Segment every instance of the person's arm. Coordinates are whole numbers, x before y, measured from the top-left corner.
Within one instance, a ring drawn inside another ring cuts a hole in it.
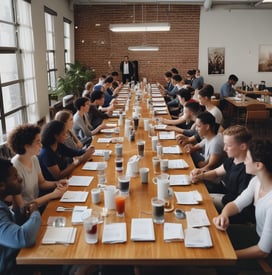
[[[183,134],[184,130],[184,129],[174,126],[169,126],[169,124],[166,128],[166,130],[170,131],[174,131],[178,133]]]
[[[193,183],[205,180],[210,181],[215,181],[218,177],[222,177],[226,172],[224,168],[224,167],[223,163],[222,165],[215,169],[214,170],[206,171],[201,168],[202,169],[196,169],[192,170],[191,174]]]
[[[1,222],[0,227],[0,232],[1,236],[0,241],[0,245],[16,249],[20,249],[24,247],[28,247],[34,245],[38,233],[40,229],[41,221],[41,217],[39,211],[36,209],[31,212],[28,220],[21,226],[15,223],[10,218],[10,214],[8,209],[3,209],[3,207],[0,211],[0,218]]]
[[[208,160],[206,161],[201,161],[198,163],[200,168],[202,168],[204,171],[208,171],[212,169],[218,164],[222,157],[221,155],[217,154],[211,154]]]
[[[170,125],[176,125],[186,122],[186,117],[183,115],[181,116],[177,119],[168,119],[162,118],[162,123]]]

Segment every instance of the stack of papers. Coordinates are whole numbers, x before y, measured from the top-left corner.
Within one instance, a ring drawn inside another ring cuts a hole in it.
[[[72,217],[71,220],[72,224],[78,224],[83,223],[83,220],[90,216],[92,212],[92,209],[88,209],[87,206],[74,206],[72,213]]]
[[[106,128],[99,131],[102,133],[114,133],[115,131],[115,129],[113,128]]]
[[[160,101],[154,102],[154,100],[152,104],[154,107],[165,106],[166,106],[165,102],[164,101]]]
[[[111,137],[107,138],[98,138],[97,142],[100,143],[121,143],[125,140],[124,139],[123,137]]]
[[[164,102],[165,104],[164,98],[160,97],[155,97],[157,98],[152,98],[152,102]]]
[[[93,162],[89,161],[85,163],[82,168],[84,170],[98,170],[99,167],[107,167],[106,165],[108,164],[105,162]]]
[[[196,190],[192,191],[184,192],[175,192],[176,200],[177,200],[177,204],[199,204],[200,201],[202,201],[202,197],[200,193]]]
[[[165,221],[164,226],[164,241],[168,242],[175,241],[180,241],[184,239],[183,231],[182,228],[182,224],[176,223],[166,223]]]
[[[185,231],[185,247],[194,247],[203,248],[212,247],[213,245],[211,239],[210,233],[208,228],[207,227],[204,227],[200,228],[187,228]]]
[[[164,146],[163,149],[163,154],[180,154],[182,153],[181,149],[179,145],[176,145],[172,146]]]
[[[159,138],[160,140],[164,140],[175,139],[175,131],[161,131],[163,132],[159,132]]]
[[[209,226],[210,224],[207,214],[205,209],[198,209],[192,208],[191,211],[186,211],[185,214],[186,212],[187,227],[196,227]]]
[[[48,226],[50,227],[47,227],[46,231],[42,240],[42,244],[55,244],[59,243],[64,244],[70,244],[75,242],[76,233],[77,229],[73,227],[54,227]]]
[[[157,109],[156,114],[162,114],[160,115],[167,114],[168,114],[168,111],[166,110],[158,110]]]
[[[155,241],[154,227],[153,222],[151,218],[133,218],[131,222],[131,240],[136,241]]]
[[[191,180],[190,176],[186,175],[170,175],[170,186],[188,185],[190,185],[191,181]]]
[[[106,151],[110,152],[109,153],[110,156],[112,154],[112,150],[107,150],[99,149],[95,149],[95,153],[94,151],[93,156],[102,156],[103,157],[104,156],[104,152]]]
[[[117,123],[106,123],[106,127],[113,127],[113,128],[117,127]]]
[[[86,191],[66,191],[63,195],[61,199],[60,198],[60,202],[85,202],[87,198],[88,194],[88,192]]]
[[[168,111],[167,107],[154,107],[153,109],[155,112],[160,111]]]
[[[94,177],[92,176],[72,176],[68,181],[69,186],[89,186]]]
[[[110,224],[104,224],[102,239],[102,243],[123,243],[127,241],[127,236],[126,223],[114,223]]]
[[[187,169],[189,166],[185,160],[181,159],[176,159],[178,160],[169,160],[168,163],[168,169]]]

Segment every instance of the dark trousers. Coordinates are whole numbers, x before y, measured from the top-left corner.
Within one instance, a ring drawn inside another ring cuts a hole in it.
[[[122,81],[124,84],[128,81],[129,83],[131,80],[131,75],[129,74],[122,74]]]

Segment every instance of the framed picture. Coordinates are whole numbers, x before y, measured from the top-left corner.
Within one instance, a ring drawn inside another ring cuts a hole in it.
[[[208,50],[208,74],[221,74],[219,75],[225,74],[225,48],[223,47],[209,47]]]
[[[272,45],[260,45],[259,48],[259,55],[258,68],[258,72],[272,72]]]

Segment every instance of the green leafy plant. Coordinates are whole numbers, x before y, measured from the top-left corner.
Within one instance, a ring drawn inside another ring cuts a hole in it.
[[[76,61],[73,65],[73,63],[69,63],[65,74],[63,77],[59,77],[57,83],[57,88],[52,91],[51,96],[56,97],[59,99],[63,98],[66,95],[74,94],[76,97],[80,97],[84,89],[86,82],[91,81],[95,78],[95,70],[82,65],[80,62]]]

